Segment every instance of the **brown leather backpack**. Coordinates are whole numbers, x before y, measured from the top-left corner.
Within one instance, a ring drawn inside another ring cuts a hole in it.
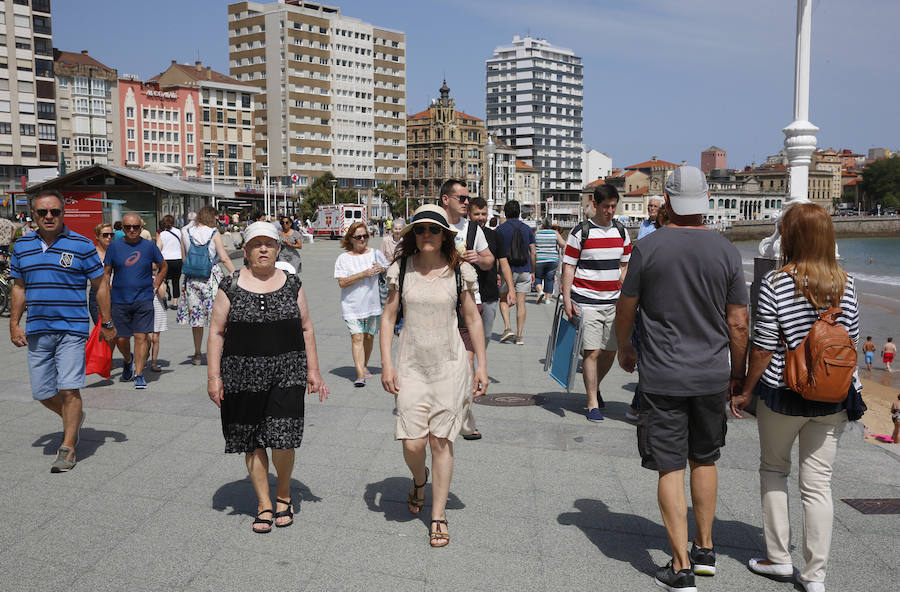
[[[785,363],[783,375],[786,386],[798,393],[805,399],[818,402],[839,403],[846,399],[857,363],[857,354],[855,345],[845,328],[837,320],[842,313],[841,307],[833,307],[821,313],[805,338],[794,350],[790,350],[785,343]]]

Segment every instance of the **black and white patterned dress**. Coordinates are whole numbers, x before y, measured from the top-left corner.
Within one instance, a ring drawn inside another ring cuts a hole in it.
[[[285,284],[277,290],[267,293],[250,292],[238,286],[238,270],[233,275],[222,279],[219,286],[230,300],[221,365],[224,394],[221,409],[222,428],[226,443],[225,452],[252,452],[258,448],[289,449],[299,447],[302,441],[304,422],[304,396],[307,384],[307,362],[297,298],[302,282],[294,275],[288,273]]]

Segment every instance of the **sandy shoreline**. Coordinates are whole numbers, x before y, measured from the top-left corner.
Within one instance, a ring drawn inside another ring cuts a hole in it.
[[[870,373],[860,369],[860,375],[863,385],[862,397],[868,408],[861,420],[871,434],[891,435],[893,431],[890,410],[892,404],[900,393],[897,374],[891,375],[882,370],[874,370]],[[868,436],[867,441],[876,442],[874,438]]]

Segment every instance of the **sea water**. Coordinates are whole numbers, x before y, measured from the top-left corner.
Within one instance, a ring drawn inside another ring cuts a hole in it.
[[[878,348],[878,354],[887,337],[893,337],[895,342],[900,341],[900,237],[890,238],[867,238],[841,239],[837,240],[840,263],[847,273],[854,277],[860,308],[860,341],[871,335]],[[741,253],[746,279],[749,283],[753,278],[753,261],[758,255],[759,241],[740,241],[734,243]]]

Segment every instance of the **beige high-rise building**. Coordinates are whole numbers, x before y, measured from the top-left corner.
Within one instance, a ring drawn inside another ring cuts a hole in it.
[[[120,164],[120,122],[117,83],[117,71],[92,58],[85,49],[78,53],[54,50],[54,72],[56,76],[57,124],[57,133],[59,137],[60,173],[63,168],[68,172],[100,163]]]
[[[382,28],[342,14],[340,8],[303,0],[283,0],[277,3],[239,2],[228,6],[228,24],[230,73],[236,79],[260,88],[254,116],[254,147],[257,180],[262,178],[267,165],[269,175],[288,185],[291,175],[296,173],[300,190],[328,171],[338,178],[340,187],[358,190],[365,199],[372,200],[375,184],[390,183],[397,185],[406,177],[406,35],[401,32]]]
[[[3,45],[0,60],[0,188],[21,191],[21,177],[27,175],[28,169],[42,167],[58,167],[58,160],[51,18],[51,0],[33,0],[29,2],[10,0],[0,0],[0,39]]]

